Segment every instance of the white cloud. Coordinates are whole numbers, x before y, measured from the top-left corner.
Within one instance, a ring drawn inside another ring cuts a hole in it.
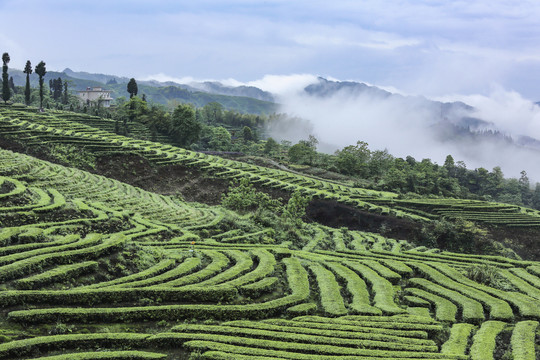
[[[247,82],[247,85],[261,88],[262,90],[277,94],[281,97],[285,97],[296,93],[304,89],[308,85],[315,82],[318,78],[314,75],[308,74],[295,74],[291,75],[266,75],[261,79],[253,81]]]
[[[442,100],[455,100],[462,101],[476,108],[475,115],[482,119],[488,120],[494,124],[496,128],[505,133],[511,135],[525,135],[540,139],[540,107],[534,104],[534,102],[525,98],[517,92],[512,90],[507,90],[499,85],[493,85],[488,96],[479,94],[467,95],[452,95],[439,98]]]
[[[386,98],[374,97],[369,94],[358,94],[342,90],[330,97],[311,96],[305,93],[298,93],[292,96],[283,97],[282,111],[310,121],[310,126],[304,126],[303,132],[296,126],[291,134],[281,129],[271,134],[274,138],[298,141],[313,133],[325,146],[324,151],[332,152],[337,149],[361,141],[367,142],[371,149],[388,149],[391,154],[401,157],[410,155],[418,159],[429,158],[442,165],[447,154],[452,154],[457,161],[462,160],[471,168],[485,167],[490,170],[500,165],[507,177],[519,177],[520,170],[526,170],[533,181],[540,181],[540,169],[537,164],[540,157],[540,152],[493,140],[458,138],[454,141],[440,142],[430,130],[430,126],[440,121],[439,107],[428,107],[426,102],[416,97],[392,97]],[[499,87],[494,88],[490,96],[477,95],[440,97],[439,101],[463,101],[477,108],[477,112],[471,115],[494,123],[497,128],[508,134],[522,134],[540,138],[540,108],[514,91],[507,91]]]
[[[145,78],[147,74],[163,73],[177,79],[191,76],[197,79],[237,79],[243,82],[261,78],[266,74],[330,74],[337,78],[388,84],[410,93],[437,95],[455,92],[484,94],[490,83],[497,82],[531,96],[540,82],[540,72],[530,70],[540,68],[540,54],[536,46],[540,41],[540,29],[537,25],[540,14],[540,2],[530,1],[387,1],[369,0],[301,1],[295,2],[276,0],[261,2],[238,0],[225,2],[213,0],[193,2],[126,0],[110,3],[100,0],[92,2],[19,0],[0,2],[3,28],[2,50],[13,53],[12,61],[22,67],[27,59],[45,60],[50,67],[59,70],[68,67],[79,70]],[[22,21],[40,25],[40,36],[36,36],[35,27],[19,27]],[[54,40],[62,33],[62,42]]]

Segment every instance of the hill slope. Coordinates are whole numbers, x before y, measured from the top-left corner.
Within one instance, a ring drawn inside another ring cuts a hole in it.
[[[174,195],[161,195],[109,178],[5,150],[0,150],[0,305],[0,359],[125,359],[356,359],[377,358],[466,359],[479,353],[518,358],[535,347],[535,334],[540,318],[540,263],[495,256],[467,255],[417,247],[405,239],[392,239],[370,232],[328,227],[317,223],[299,223],[290,229],[290,238],[278,237],[279,225],[268,226],[254,215],[240,216],[221,207],[187,202]],[[296,190],[358,211],[355,216],[381,217],[411,224],[429,222],[441,216],[476,216],[483,222],[499,221],[536,228],[538,213],[497,204],[454,200],[402,202],[394,194],[360,189],[279,170],[272,170],[156,143],[119,136],[84,124],[84,119],[71,120],[65,111],[28,115],[28,109],[1,108],[0,139],[32,147],[65,144],[99,155],[139,155],[155,166],[182,166],[198,176],[203,173],[217,182],[245,176],[262,188],[273,188],[285,192]],[[126,162],[118,172],[129,172],[135,165]]]

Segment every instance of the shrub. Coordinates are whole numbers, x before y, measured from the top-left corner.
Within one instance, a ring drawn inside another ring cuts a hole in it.
[[[231,182],[228,193],[222,195],[221,205],[229,209],[241,212],[245,212],[254,211],[261,208],[265,209],[274,210],[280,205],[278,201],[271,198],[268,194],[257,191],[247,178],[243,178],[238,181]]]

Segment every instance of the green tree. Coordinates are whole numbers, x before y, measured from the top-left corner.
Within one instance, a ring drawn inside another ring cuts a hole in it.
[[[31,97],[30,77],[30,75],[33,71],[32,69],[31,62],[28,60],[25,65],[24,72],[26,75],[25,97],[25,101],[26,105],[30,105]]]
[[[503,189],[504,185],[504,176],[501,168],[497,166],[493,168],[491,172],[488,175],[487,183],[485,189],[485,194],[490,196],[493,198],[495,198],[500,194]]]
[[[164,105],[158,104],[152,104],[148,112],[149,125],[151,129],[155,129],[158,133],[159,132],[166,134],[169,130],[171,126],[171,113],[167,112]]]
[[[231,144],[231,134],[225,128],[220,126],[221,127],[216,127],[212,128],[212,136],[209,142],[211,149],[218,151],[229,151]]]
[[[69,100],[68,86],[68,82],[66,81],[64,81],[63,88],[64,86],[63,93],[63,104],[68,104]]]
[[[279,149],[279,144],[271,137],[267,139],[265,144],[264,147],[264,153],[268,155],[272,155],[274,153]]]
[[[58,101],[62,95],[63,85],[62,79],[60,77],[57,79],[50,79],[49,81],[49,85],[50,91],[52,96],[55,101]]]
[[[307,164],[312,165],[313,161],[317,154],[316,147],[319,142],[313,135],[309,135],[308,140],[301,140],[296,144],[290,147],[288,151],[289,160],[294,163],[303,164]]]
[[[455,162],[452,156],[448,154],[445,160],[444,167],[447,171],[447,173],[450,177],[454,177],[456,172],[455,169]]]
[[[308,141],[302,140],[300,142],[290,147],[288,151],[288,155],[289,159],[292,163],[303,164],[311,164],[313,159],[316,154],[314,148],[310,145]]]
[[[311,197],[302,195],[301,190],[296,190],[291,196],[288,202],[284,207],[283,211],[282,216],[284,220],[288,220],[292,222],[297,226],[301,224],[303,218],[306,213],[306,209],[309,204],[311,200]]]
[[[369,176],[375,179],[375,181],[379,181],[389,170],[392,166],[394,159],[393,155],[390,155],[387,149],[383,150],[377,150],[372,152],[368,164]]]
[[[336,164],[339,172],[349,175],[358,175],[365,176],[367,173],[367,164],[371,153],[366,142],[358,141],[356,145],[350,145],[336,152],[337,159]]]
[[[485,252],[490,245],[491,240],[488,231],[477,226],[472,222],[457,217],[453,223],[446,220],[436,220],[423,225],[421,232],[421,243],[426,246],[457,252],[476,253],[480,253]]]
[[[524,170],[519,174],[521,175],[519,181],[520,188],[521,192],[522,203],[527,206],[530,206],[532,198],[532,194],[533,195],[531,191],[529,179],[527,174],[525,170]]]
[[[10,57],[8,53],[7,52],[2,55],[3,66],[2,69],[2,97],[5,103],[10,99],[11,95],[9,84],[8,65],[10,61]]]
[[[522,201],[522,197],[520,184],[518,180],[514,178],[506,179],[503,190],[503,193],[498,196],[497,200],[501,202],[519,205],[523,205]]]
[[[198,141],[199,139],[202,127],[200,123],[196,120],[195,111],[192,106],[185,104],[180,104],[175,109],[172,115],[169,133],[180,146],[188,146]]]
[[[220,103],[216,102],[211,102],[207,104],[202,108],[203,116],[208,124],[215,124],[221,122],[223,118],[223,107]]]
[[[118,107],[122,107],[127,101],[126,97],[124,96],[120,96],[115,99],[115,102]]]
[[[250,127],[246,126],[245,125],[242,131],[242,136],[244,143],[246,143],[250,141],[253,141],[254,139],[253,133]]]
[[[127,102],[123,104],[123,107],[126,112],[128,118],[130,122],[137,121],[146,124],[148,121],[148,114],[149,110],[146,102],[141,99],[137,97],[133,97]]]
[[[273,211],[276,211],[279,206],[279,201],[273,199],[267,194],[256,190],[247,177],[245,177],[230,183],[229,189],[227,193],[222,195],[221,203],[223,207],[243,213],[260,209],[265,209]]]
[[[385,175],[383,178],[383,189],[391,191],[404,192],[407,185],[407,181],[405,171],[399,169],[393,166]]]
[[[138,87],[135,79],[133,78],[131,78],[128,83],[127,86],[127,91],[130,95],[130,98],[132,98],[137,95],[138,91]]]
[[[319,145],[319,140],[314,136],[313,135],[309,135],[307,141],[309,145],[310,146],[315,150],[316,150],[318,143]]]
[[[40,105],[40,109],[44,108],[43,107],[43,102],[44,92],[43,94],[44,79],[43,79],[47,71],[46,70],[46,63],[42,61],[36,66],[35,71],[39,77],[39,85]]]

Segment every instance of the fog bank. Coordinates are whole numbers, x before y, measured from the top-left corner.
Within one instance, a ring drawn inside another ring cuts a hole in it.
[[[442,114],[440,106],[421,97],[391,96],[342,89],[321,96],[304,91],[307,77],[303,76],[294,92],[293,81],[286,82],[288,91],[279,95],[278,100],[281,104],[281,111],[291,116],[306,119],[310,123],[302,126],[301,122],[296,122],[293,128],[279,127],[270,129],[270,135],[279,140],[285,139],[295,142],[313,133],[320,141],[319,150],[330,153],[360,140],[367,142],[371,150],[386,149],[393,155],[399,157],[413,156],[418,160],[428,158],[440,164],[444,163],[446,155],[451,154],[456,161],[464,161],[469,169],[483,167],[489,170],[500,165],[506,177],[519,177],[522,170],[526,170],[532,181],[540,181],[540,152],[531,148],[540,149],[540,143],[528,142],[525,147],[492,138],[460,136],[451,141],[441,141],[434,131],[441,122],[455,123],[465,116],[477,118],[485,121],[480,124],[479,129],[497,130],[517,141],[524,135],[540,139],[540,107],[516,93],[495,87],[490,95],[454,95],[442,97],[436,100],[446,102],[461,101],[474,107],[473,112],[458,114]]]

